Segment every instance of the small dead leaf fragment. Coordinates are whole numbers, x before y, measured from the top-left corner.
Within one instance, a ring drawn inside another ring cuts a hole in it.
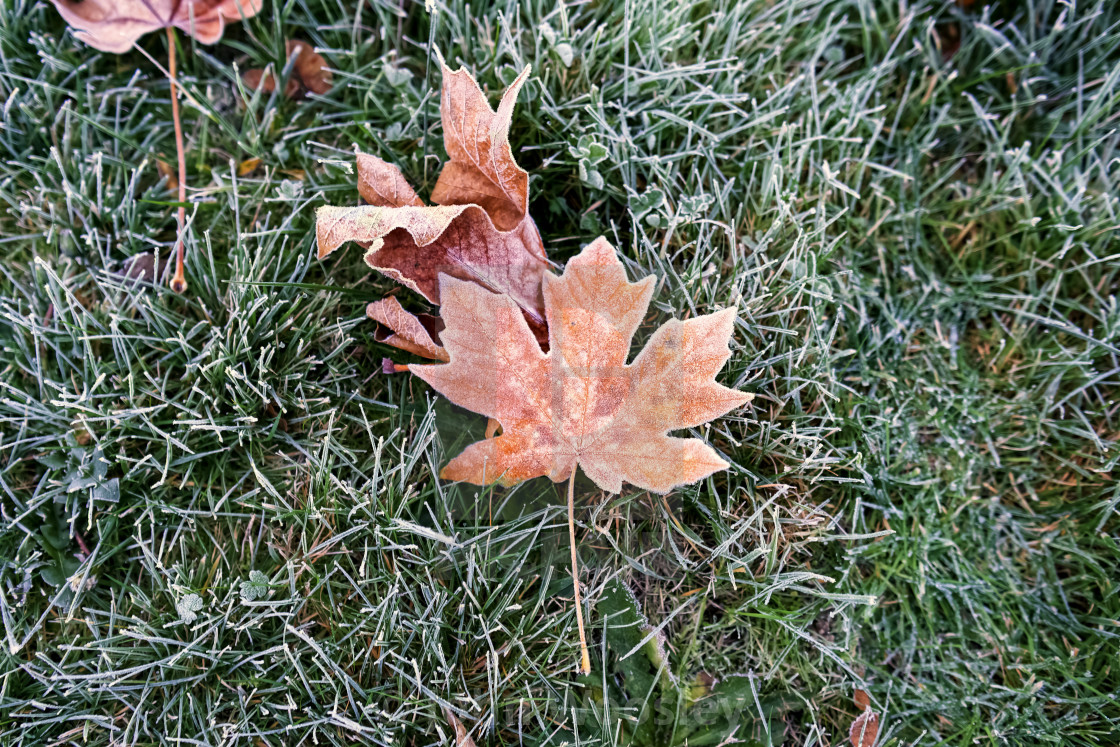
[[[869,708],[865,708],[862,714],[853,722],[849,732],[849,738],[853,747],[873,747],[878,735],[879,719],[877,714]]]
[[[251,158],[241,161],[238,165],[237,172],[240,177],[249,175],[259,167],[261,163],[261,159],[257,158]]]
[[[99,50],[115,53],[123,53],[130,49],[139,37],[146,33],[169,27],[176,27],[189,34],[202,44],[211,44],[219,40],[227,22],[234,22],[252,17],[261,9],[264,0],[51,0],[65,21],[74,29],[75,37]]]
[[[300,98],[307,89],[319,95],[329,92],[332,88],[333,76],[324,58],[316,52],[309,43],[299,40],[287,40],[286,45],[286,59],[296,58],[285,86],[284,97],[291,99]],[[247,88],[254,91],[262,90],[266,93],[271,93],[276,90],[276,76],[271,72],[256,67],[243,73],[242,80]]]
[[[246,88],[253,91],[262,91],[270,95],[276,88],[276,77],[272,72],[261,69],[251,69],[242,74],[242,79]],[[295,98],[301,93],[301,87],[299,81],[290,76],[285,85],[284,96],[288,98]]]
[[[265,409],[265,416],[277,424],[278,429],[286,433],[289,431],[289,425],[287,419],[280,416],[280,411],[274,402],[270,400],[267,403]]]
[[[870,698],[868,693],[860,688],[854,691],[854,704],[862,711],[870,707]]]
[[[404,309],[395,297],[390,296],[367,306],[366,315],[390,331],[380,331],[374,336],[378,341],[426,358],[443,361],[449,361],[447,353],[438,343],[438,334],[443,325],[439,318],[428,315],[415,315]]]
[[[672,320],[658,329],[633,363],[627,364],[630,343],[647,310],[653,290],[654,276],[630,284],[611,244],[600,237],[569,262],[562,276],[544,275],[543,292],[548,323],[550,353],[541,351],[517,305],[507,296],[493,294],[476,284],[445,275],[441,280],[441,315],[447,325],[440,338],[451,359],[447,365],[412,365],[408,369],[458,405],[500,421],[503,435],[474,443],[443,468],[441,477],[482,485],[498,482],[509,485],[545,474],[555,481],[567,480],[577,465],[604,491],[620,493],[623,481],[657,493],[696,481],[729,465],[700,439],[670,437],[667,432],[697,426],[747,403],[753,396],[718,384],[714,377],[730,355],[728,345],[735,316],[733,308],[685,321]]]
[[[155,254],[145,251],[126,260],[123,268],[114,274],[130,280],[139,280],[149,283],[155,283],[162,274],[167,262],[167,258],[163,256],[157,266]]]
[[[322,95],[331,92],[333,81],[333,76],[324,58],[316,52],[312,46],[303,40],[289,40],[286,44],[286,54],[288,59],[295,57],[294,72],[298,77],[303,86],[314,93]]]
[[[443,712],[445,717],[455,732],[455,739],[456,747],[476,747],[473,739],[467,730],[455,715],[447,708],[443,708]]]
[[[167,189],[174,191],[178,188],[178,181],[175,168],[170,164],[161,160],[157,160],[156,165],[158,173],[166,179],[166,183]]]
[[[71,426],[74,430],[74,437],[78,444],[82,446],[88,445],[92,439],[92,434],[79,423],[72,423]]]
[[[942,58],[944,62],[949,62],[959,50],[961,45],[961,35],[960,26],[955,22],[948,22],[950,23],[935,27],[933,31],[935,39],[941,50]]]

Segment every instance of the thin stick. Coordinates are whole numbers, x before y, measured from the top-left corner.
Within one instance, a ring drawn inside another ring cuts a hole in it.
[[[572,572],[574,588],[574,601],[576,609],[576,616],[581,648],[581,658],[580,673],[586,675],[590,673],[590,661],[583,620],[576,546],[574,514],[574,485],[576,468],[573,464],[568,486],[568,518]]]
[[[184,293],[187,288],[184,267],[184,243],[183,236],[185,221],[186,183],[186,168],[182,128],[179,109],[178,94],[179,88],[176,75],[176,47],[173,29],[169,25],[166,29],[169,47],[168,51],[169,59],[168,72],[171,85],[172,116],[175,130],[178,164],[178,200],[180,204],[177,215],[176,271],[169,285],[175,293]]]

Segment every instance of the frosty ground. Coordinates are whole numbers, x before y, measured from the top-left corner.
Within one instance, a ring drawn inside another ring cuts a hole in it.
[[[129,257],[172,247],[176,200],[156,162],[175,163],[168,83],[144,54],[101,55],[75,41],[49,4],[18,0],[0,6],[0,508],[0,610],[6,643],[0,656],[0,739],[5,744],[430,744],[451,739],[450,708],[480,744],[716,744],[732,734],[766,744],[838,745],[846,741],[857,688],[883,716],[879,745],[1094,745],[1120,742],[1117,446],[1120,333],[1116,123],[1120,96],[1120,10],[1110,3],[879,3],[856,1],[499,3],[275,2],[213,47],[189,46],[182,65],[191,209],[187,295],[123,277]],[[731,470],[664,499],[636,490],[608,497],[581,479],[578,516],[594,674],[580,679],[562,488],[541,478],[511,491],[441,483],[437,470],[486,427],[406,375],[386,375],[365,305],[395,286],[364,268],[358,248],[314,260],[314,208],[355,202],[354,146],[395,163],[426,196],[441,160],[435,49],[473,72],[494,100],[526,63],[534,66],[512,124],[513,151],[531,174],[532,212],[556,263],[602,234],[621,250],[632,278],[659,276],[649,325],[735,305],[740,313],[723,382],[757,394],[752,406],[697,431],[733,463]],[[311,41],[335,70],[335,90],[298,101],[244,91],[237,71],[282,62],[286,37]],[[664,639],[664,654],[625,645],[645,619]],[[720,701],[706,689],[734,672],[745,698]],[[166,58],[158,33],[140,42],[154,61]]]

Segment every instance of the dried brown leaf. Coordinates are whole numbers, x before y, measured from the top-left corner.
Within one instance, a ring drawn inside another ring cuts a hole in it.
[[[485,212],[476,205],[463,206],[407,207],[393,208],[366,206],[351,208],[325,207],[318,209],[316,231],[320,257],[326,257],[345,241],[354,241],[368,247],[364,259],[370,267],[394,279],[436,304],[440,303],[439,275],[443,274],[479,283],[495,292],[506,293],[538,323],[544,323],[540,283],[548,264],[527,250],[526,244],[536,230],[525,221],[512,231],[503,232],[496,229]]]
[[[167,263],[167,257],[161,257],[158,263],[155,254],[146,252],[131,257],[125,261],[123,268],[115,274],[121,277],[132,280],[139,280],[149,283],[155,283],[163,273]]]
[[[322,95],[330,92],[333,84],[333,75],[330,70],[325,59],[315,51],[311,45],[301,40],[289,40],[286,44],[286,55],[289,60],[295,55],[294,73],[299,79],[304,87],[314,93]]]
[[[560,278],[546,273],[543,286],[551,352],[541,351],[517,305],[508,296],[493,294],[474,284],[446,276],[441,279],[441,315],[447,325],[440,338],[451,359],[449,364],[409,366],[411,371],[458,405],[500,421],[503,435],[473,443],[443,469],[442,477],[481,485],[498,482],[508,485],[545,474],[555,481],[567,479],[578,464],[603,491],[620,492],[623,481],[659,493],[696,481],[729,465],[700,439],[669,437],[669,431],[693,427],[723,415],[749,401],[753,396],[718,384],[714,377],[730,355],[728,344],[735,316],[732,309],[682,322],[673,320],[660,327],[631,365],[626,363],[631,341],[649,305],[654,276],[630,284],[611,244],[601,237],[572,259]]]
[[[222,36],[226,22],[233,22],[253,17],[261,8],[264,0],[51,0],[59,12],[74,31],[75,37],[101,51],[120,53],[128,51],[140,36],[149,32],[169,27],[176,27],[188,33],[203,44],[213,44]]]
[[[458,205],[477,204],[485,209],[499,230],[511,231],[526,218],[528,202],[528,175],[513,159],[508,132],[517,95],[527,79],[531,68],[527,66],[504,94],[496,112],[492,111],[484,94],[472,76],[464,69],[453,72],[444,64],[441,97],[441,113],[445,146],[450,160],[444,165],[431,196],[432,202],[441,205]]]
[[[877,739],[879,727],[879,716],[868,707],[864,709],[863,713],[853,721],[849,733],[849,738],[853,747],[872,747]]]
[[[424,206],[396,167],[365,153],[358,156],[358,188],[368,205],[357,207],[322,207],[318,212],[316,232],[320,259],[328,255],[344,243],[353,241],[369,248],[364,258],[371,267],[393,278],[437,305],[440,301],[440,273],[478,283],[498,293],[507,293],[525,312],[539,333],[544,322],[541,280],[548,266],[539,232],[528,213],[528,174],[515,163],[507,136],[517,93],[529,75],[528,66],[505,93],[497,111],[492,110],[477,83],[464,69],[454,73],[444,65],[441,111],[449,160],[441,172],[432,197],[437,206]]]
[[[166,188],[173,191],[178,188],[178,181],[175,169],[172,165],[164,161],[156,159],[156,164],[157,170],[160,175],[166,179]]]
[[[856,707],[862,711],[867,709],[870,705],[870,695],[864,690],[859,689],[855,690],[853,699]]]
[[[451,710],[445,707],[443,711],[445,717],[455,732],[455,741],[456,747],[476,747],[475,742],[467,730]]]
[[[286,45],[286,59],[295,58],[291,74],[285,84],[284,97],[291,99],[299,98],[308,90],[318,94],[329,93],[332,88],[333,76],[324,58],[316,52],[310,44],[301,40],[287,40]],[[243,73],[242,79],[249,90],[262,90],[268,94],[276,90],[276,76],[271,72],[256,67]]]
[[[237,173],[240,178],[248,175],[255,171],[261,165],[261,159],[257,158],[250,158],[242,161],[238,164]]]
[[[445,361],[449,360],[446,350],[438,344],[438,335],[443,326],[442,319],[429,315],[415,315],[404,309],[395,297],[391,296],[367,305],[367,316],[376,321],[389,331],[380,330],[375,336],[378,341],[429,359]]]
[[[242,74],[242,79],[247,89],[255,91],[259,90],[265,93],[271,93],[276,90],[277,78],[272,72],[261,69],[249,69]],[[299,81],[290,76],[285,85],[284,96],[288,98],[295,98],[300,94],[301,88]]]

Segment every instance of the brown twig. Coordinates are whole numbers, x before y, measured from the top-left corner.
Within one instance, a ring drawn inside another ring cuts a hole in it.
[[[568,487],[568,518],[572,572],[574,588],[574,601],[576,609],[576,616],[581,648],[581,656],[580,673],[586,675],[590,673],[590,661],[583,622],[578,563],[577,558],[574,515],[574,483],[577,466],[573,465]]]
[[[185,206],[186,198],[186,166],[178,98],[179,87],[176,72],[176,48],[173,28],[167,26],[169,64],[168,71],[171,88],[172,116],[175,130],[178,165],[178,201],[176,255],[176,265],[175,274],[170,282],[171,289],[177,293],[184,293],[187,288],[184,267],[184,231],[186,212]]]

